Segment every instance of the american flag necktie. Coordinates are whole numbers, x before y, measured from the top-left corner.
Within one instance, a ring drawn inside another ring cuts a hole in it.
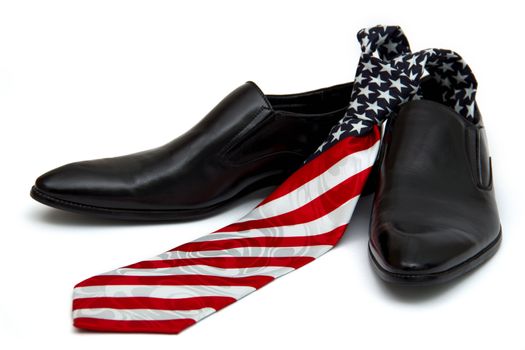
[[[475,81],[470,74],[463,73],[467,68],[457,54],[427,50],[414,54],[410,53],[408,42],[398,26],[377,26],[359,31],[358,36],[362,51],[347,113],[333,129],[323,144],[302,166],[254,209],[237,222],[149,259],[89,278],[75,286],[73,298],[73,318],[75,327],[98,331],[178,333],[202,319],[260,288],[270,282],[314,260],[332,248],[344,234],[362,190],[377,156],[380,143],[379,123],[385,119],[404,102],[419,96],[419,80],[426,74],[434,73],[446,85],[452,74],[458,74],[460,92],[451,89],[446,101],[459,101],[458,108],[468,117],[473,96],[465,96],[467,86],[475,90]],[[450,65],[451,71],[441,69],[443,62]]]

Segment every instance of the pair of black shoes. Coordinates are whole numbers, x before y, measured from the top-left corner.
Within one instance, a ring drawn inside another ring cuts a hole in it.
[[[344,116],[352,88],[351,83],[299,94],[285,95],[264,95],[254,83],[248,82],[232,92],[192,129],[171,142],[158,148],[125,156],[72,163],[53,170],[39,177],[30,192],[33,198],[49,206],[70,211],[120,219],[155,220],[188,220],[210,215],[239,197],[262,188],[279,184],[298,168],[326,137],[331,128]],[[406,103],[387,123],[375,173],[366,186],[375,193],[370,230],[370,257],[379,275],[386,281],[410,284],[427,284],[450,280],[481,264],[494,254],[501,240],[501,229],[494,195],[492,173],[480,111],[469,121],[449,107],[434,101],[442,94],[441,87],[430,78],[424,87],[424,99]]]

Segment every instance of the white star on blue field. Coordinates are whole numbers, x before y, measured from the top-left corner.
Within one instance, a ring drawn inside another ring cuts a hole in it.
[[[348,108],[344,116],[338,124],[333,127],[328,137],[309,159],[317,155],[348,136],[358,136],[367,134],[371,131],[374,125],[379,124],[386,119],[404,103],[423,97],[420,86],[421,80],[428,75],[444,88],[443,99],[442,103],[452,108],[459,114],[468,119],[475,119],[475,94],[477,86],[476,80],[470,69],[461,56],[451,50],[433,49],[427,49],[415,53],[411,52],[408,41],[399,26],[377,26],[361,30],[358,35],[362,51],[355,78]]]

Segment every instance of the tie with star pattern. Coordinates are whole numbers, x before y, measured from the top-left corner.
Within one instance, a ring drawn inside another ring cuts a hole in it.
[[[360,62],[358,66],[348,109],[338,125],[334,126],[331,131],[331,137],[324,142],[310,158],[318,155],[340,139],[348,135],[355,136],[365,135],[371,131],[373,126],[382,123],[392,112],[396,112],[402,104],[411,100],[421,99],[422,95],[420,83],[424,77],[430,76],[444,88],[442,103],[455,109],[457,113],[470,120],[475,120],[475,94],[477,87],[477,82],[472,72],[460,55],[450,50],[436,49],[429,49],[411,53],[408,41],[400,28],[396,26],[377,26],[360,30],[357,35],[362,50]]]
[[[314,260],[335,246],[346,230],[356,204],[377,156],[380,140],[379,124],[383,121],[403,103],[421,96],[420,80],[429,74],[445,88],[443,102],[451,106],[466,118],[473,118],[475,79],[458,54],[444,50],[426,50],[411,54],[406,38],[399,27],[379,26],[362,30],[357,34],[362,50],[347,112],[316,152],[292,175],[254,209],[235,223],[151,258],[89,278],[75,286],[73,298],[73,322],[76,327],[96,331],[178,333],[211,314],[249,294],[270,282]]]

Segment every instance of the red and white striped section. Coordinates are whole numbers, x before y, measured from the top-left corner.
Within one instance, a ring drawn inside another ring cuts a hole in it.
[[[209,315],[260,288],[273,280],[306,264],[330,250],[343,235],[378,152],[379,146],[379,132],[377,128],[367,136],[345,138],[300,168],[257,207],[236,223],[152,258],[87,279],[75,286],[73,298],[73,313],[74,325],[79,328],[100,331],[177,333]]]

